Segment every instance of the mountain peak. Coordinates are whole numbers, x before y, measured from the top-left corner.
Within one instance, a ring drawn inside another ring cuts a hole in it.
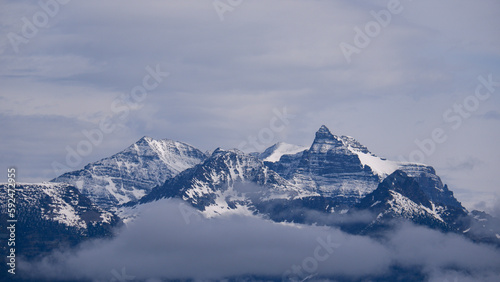
[[[114,155],[89,164],[83,169],[66,173],[50,181],[70,184],[78,188],[81,193],[89,198],[98,205],[105,208],[136,200],[149,192],[153,187],[163,184],[166,180],[175,176],[181,172],[198,164],[207,158],[202,152],[188,144],[167,139],[157,140],[147,136],[144,136],[124,150]]]
[[[134,143],[138,144],[151,142],[154,139],[148,136],[144,136],[142,137],[136,142]]]
[[[311,147],[311,150],[317,151],[319,150],[325,152],[332,148],[343,147],[344,147],[343,141],[337,136],[333,135],[328,128],[324,125],[323,124],[317,132],[316,132],[314,141]]]
[[[185,144],[185,143],[177,141],[170,139],[164,138],[166,139],[156,139],[152,137],[148,136],[143,136],[134,144],[145,144],[149,145],[153,143],[157,143],[174,144]]]
[[[214,157],[231,155],[242,156],[246,156],[247,154],[237,149],[224,149],[220,147],[219,147],[215,149],[210,156],[210,158],[214,158]]]
[[[328,128],[324,125],[322,125],[316,133],[316,139],[332,139],[334,137],[333,135]]]
[[[220,147],[217,147],[212,153],[210,156],[211,158],[215,157],[219,155],[227,154],[228,152],[228,150],[226,150]]]

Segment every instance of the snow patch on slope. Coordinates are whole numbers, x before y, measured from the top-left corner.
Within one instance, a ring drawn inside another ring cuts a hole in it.
[[[436,207],[432,203],[432,209],[416,203],[404,196],[399,193],[394,191],[390,191],[393,199],[389,201],[389,205],[390,205],[393,212],[404,217],[413,217],[418,215],[422,216],[426,214],[430,215],[440,221],[445,222],[440,216],[436,210]]]
[[[373,155],[369,153],[365,153],[354,150],[350,150],[354,153],[357,154],[362,164],[370,167],[374,173],[378,175],[383,178],[391,174],[398,169],[399,169],[400,165],[398,162],[391,161],[382,159],[382,158]]]
[[[280,160],[280,159],[283,155],[296,154],[303,151],[308,149],[308,147],[290,144],[282,142],[279,142],[274,145],[266,150],[265,152],[261,154],[261,157],[263,161],[272,162],[276,162]]]

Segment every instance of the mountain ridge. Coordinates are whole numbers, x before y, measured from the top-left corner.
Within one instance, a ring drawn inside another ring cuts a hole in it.
[[[156,140],[150,137],[144,136],[136,142],[122,151],[111,156],[89,164],[80,170],[69,172],[55,178],[51,182],[68,183],[77,187],[80,191],[102,207],[107,208],[137,200],[151,191],[153,187],[161,184],[168,179],[204,160],[206,156],[203,152],[185,143],[168,139]]]
[[[453,194],[437,175],[432,167],[426,165],[396,162],[379,158],[352,137],[333,135],[326,126],[322,126],[315,135],[315,139],[309,149],[293,154],[283,154],[278,161],[269,162],[259,155],[247,155],[240,151],[217,149],[203,162],[158,186],[147,196],[141,199],[138,203],[143,204],[153,200],[175,197],[186,201],[210,217],[216,215],[240,210],[244,214],[260,214],[277,221],[307,222],[307,211],[311,210],[327,214],[343,214],[351,210],[359,209],[369,196],[387,186],[386,179],[391,176],[400,179],[410,179],[406,188],[419,198],[408,197],[400,188],[385,192],[393,201],[400,200],[413,207],[413,216],[409,210],[404,213],[388,213],[390,218],[403,218],[410,219],[422,213],[429,224],[446,231],[452,230],[457,231],[462,230],[457,221],[469,212],[454,198]],[[366,182],[372,186],[361,193],[351,193],[344,183],[355,184]],[[321,188],[321,182],[331,184],[331,178],[341,184],[336,194]],[[252,196],[233,188],[238,186],[253,186]],[[251,171],[257,167],[261,172],[260,178],[253,174],[250,178],[242,171]],[[268,148],[268,154],[280,146],[280,142]],[[288,192],[268,197],[270,191]],[[265,180],[261,182],[255,179],[268,179],[266,173],[272,176],[272,181]],[[217,160],[221,156],[226,156],[226,161]],[[399,207],[404,211],[403,203],[399,201]],[[371,205],[363,208],[370,211]],[[308,181],[296,181],[301,178]],[[243,157],[247,162],[240,161]]]
[[[335,135],[325,126],[320,126],[310,147],[296,146],[280,142],[266,149],[267,153],[247,154],[236,149],[226,150],[217,148],[208,155],[188,144],[167,139],[158,140],[145,136],[124,150],[102,160],[86,165],[83,169],[64,174],[45,184],[20,184],[19,194],[23,197],[35,199],[25,204],[37,214],[33,225],[51,226],[70,242],[97,236],[112,236],[111,229],[136,217],[142,205],[163,199],[176,198],[196,208],[206,217],[213,217],[225,214],[258,215],[278,222],[292,222],[306,224],[321,224],[338,227],[353,234],[373,235],[382,230],[390,229],[394,221],[405,220],[445,232],[453,232],[464,235],[474,241],[500,245],[500,230],[494,226],[498,220],[486,214],[465,209],[430,165],[396,162],[378,157],[352,137]],[[370,214],[369,221],[351,222],[357,213]],[[102,223],[95,214],[106,214],[111,221]],[[70,218],[63,218],[64,209],[60,207],[68,207]],[[100,221],[98,228],[88,223],[90,219]],[[2,206],[0,215],[5,217],[6,207]],[[36,199],[35,194],[45,195],[42,200]],[[47,242],[46,249],[55,247]],[[46,215],[51,206],[52,216]],[[44,193],[50,185],[52,192]],[[31,229],[27,232],[36,233],[36,229]],[[93,211],[85,216],[85,210]]]

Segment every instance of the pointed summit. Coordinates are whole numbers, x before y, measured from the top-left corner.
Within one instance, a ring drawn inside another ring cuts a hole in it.
[[[322,125],[316,133],[316,138],[314,139],[332,139],[334,137],[333,135],[328,128],[324,125]]]
[[[325,131],[330,132],[328,128],[324,125],[321,125],[320,129],[317,131]]]
[[[221,148],[222,147],[218,147],[212,152],[211,156],[214,156],[225,153],[227,151]]]
[[[144,136],[137,141],[134,143],[139,145],[142,144],[147,144],[153,140],[154,139],[148,136]]]
[[[316,150],[326,151],[333,147],[341,147],[343,146],[343,142],[336,136],[332,134],[328,128],[324,125],[322,125],[318,131],[316,133],[315,138],[311,147],[311,150],[318,151]],[[327,147],[324,146],[327,145]]]
[[[323,124],[316,133],[314,141],[311,147],[311,149],[321,146],[321,150],[328,149],[324,145],[326,144],[331,146],[329,149],[338,148],[342,148],[351,152],[356,152],[354,151],[370,154],[367,148],[361,144],[356,140],[350,136],[338,135],[333,135],[328,128]]]

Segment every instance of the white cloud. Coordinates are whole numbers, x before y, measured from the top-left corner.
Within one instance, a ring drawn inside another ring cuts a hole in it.
[[[175,200],[162,200],[148,205],[139,218],[112,240],[99,240],[81,245],[77,250],[66,250],[56,252],[40,261],[19,263],[20,273],[40,278],[59,279],[111,279],[113,270],[125,269],[127,274],[141,280],[152,278],[174,279],[178,278],[217,279],[224,277],[247,275],[280,278],[287,270],[295,274],[294,278],[304,278],[309,275],[355,278],[370,277],[387,277],[392,267],[397,266],[410,273],[421,269],[424,276],[436,276],[452,273],[463,276],[496,277],[500,276],[500,253],[492,246],[475,244],[457,235],[444,234],[421,227],[406,225],[378,240],[346,234],[336,229],[312,226],[295,226],[284,225],[253,217],[231,216],[207,219],[191,215],[194,211]],[[294,265],[301,268],[301,273],[294,271]],[[189,216],[189,224],[185,219],[185,214]],[[314,263],[314,257],[322,258]],[[181,213],[180,204],[184,207]]]

